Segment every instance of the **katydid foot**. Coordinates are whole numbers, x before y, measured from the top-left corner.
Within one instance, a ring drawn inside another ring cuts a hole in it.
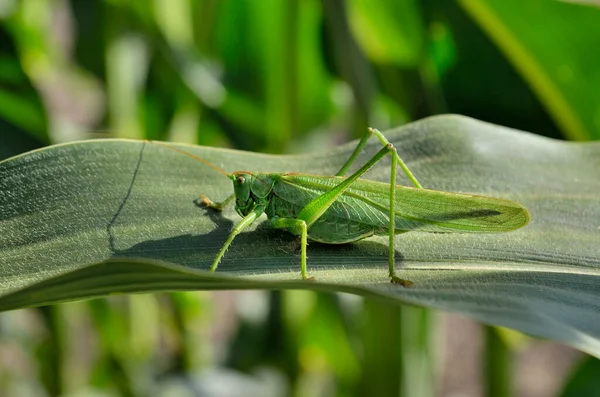
[[[404,279],[400,278],[395,275],[391,275],[391,283],[394,284],[399,284],[403,287],[407,288],[412,286],[415,284],[409,280]]]

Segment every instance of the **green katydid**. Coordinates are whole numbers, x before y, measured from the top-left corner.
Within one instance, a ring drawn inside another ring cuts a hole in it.
[[[235,209],[243,219],[236,224],[214,260],[210,269],[214,273],[226,251],[236,236],[264,213],[274,228],[283,229],[301,238],[300,270],[303,279],[307,279],[307,239],[328,244],[340,244],[353,242],[375,235],[389,235],[389,275],[392,282],[407,286],[413,284],[396,276],[394,235],[414,230],[429,232],[502,232],[511,231],[525,226],[530,221],[530,214],[526,208],[517,202],[489,197],[424,189],[382,133],[375,129],[369,129],[368,133],[361,139],[354,151],[335,176],[325,176],[294,173],[272,173],[240,171],[229,174],[205,160],[183,150],[157,142],[156,143],[196,159],[225,175],[233,182],[234,193],[219,204],[202,195],[202,205],[220,211],[235,198]],[[358,178],[388,154],[392,157],[390,183],[375,182]],[[373,135],[382,143],[382,149],[350,176],[343,176]],[[414,187],[396,185],[397,165],[402,169]]]

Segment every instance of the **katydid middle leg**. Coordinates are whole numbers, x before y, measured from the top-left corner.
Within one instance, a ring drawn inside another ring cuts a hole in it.
[[[314,280],[314,277],[307,278],[307,232],[308,228],[306,222],[303,220],[291,218],[275,218],[271,220],[271,224],[274,228],[281,229],[295,229],[300,228],[301,242],[301,275],[303,279]]]

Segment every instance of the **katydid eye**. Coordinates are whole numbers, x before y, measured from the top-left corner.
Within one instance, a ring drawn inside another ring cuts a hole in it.
[[[240,185],[245,183],[245,178],[242,176],[238,176],[237,179],[237,183],[240,184]]]

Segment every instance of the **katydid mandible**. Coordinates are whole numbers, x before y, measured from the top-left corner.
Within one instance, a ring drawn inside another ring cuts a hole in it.
[[[389,235],[389,275],[391,282],[407,286],[413,283],[397,276],[395,269],[395,235],[414,230],[429,232],[506,232],[523,227],[530,221],[530,215],[527,209],[517,202],[489,197],[424,189],[400,157],[395,148],[379,130],[370,128],[349,158],[334,176],[325,176],[294,173],[271,173],[239,171],[229,174],[205,160],[185,151],[159,142],[154,142],[200,161],[227,176],[233,183],[234,193],[219,204],[202,195],[202,204],[219,212],[235,198],[235,209],[243,219],[236,224],[214,260],[209,270],[216,271],[223,256],[235,237],[264,213],[274,228],[285,230],[301,238],[300,271],[302,279],[309,279],[307,269],[307,239],[328,244],[340,244],[353,242],[375,235]],[[344,176],[372,135],[382,143],[382,149],[350,176]],[[358,178],[387,155],[391,156],[390,184]],[[415,187],[396,185],[396,172],[398,165]]]

